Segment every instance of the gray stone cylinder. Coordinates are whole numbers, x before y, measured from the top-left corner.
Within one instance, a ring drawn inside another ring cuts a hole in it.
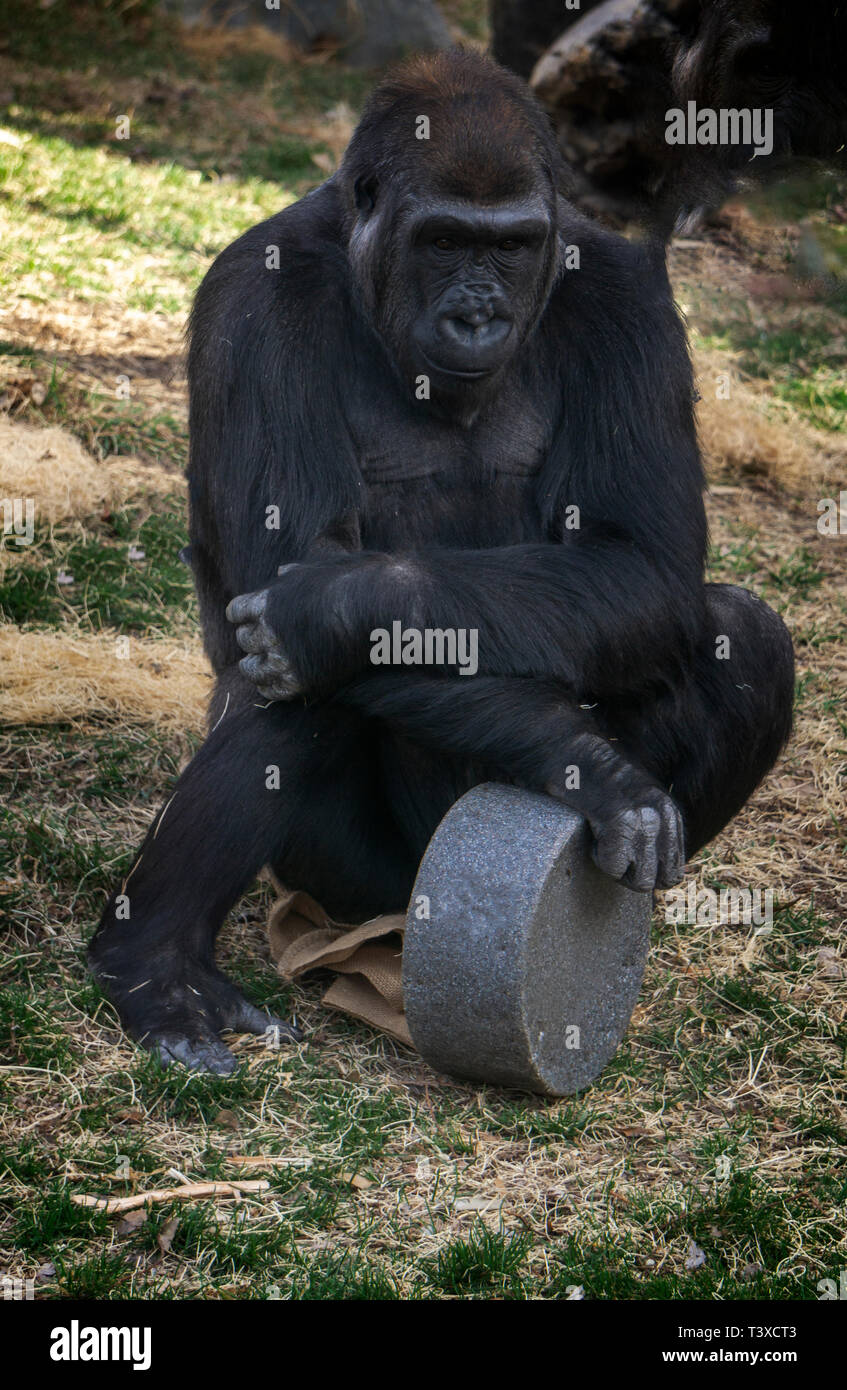
[[[456,802],[438,827],[422,860],[409,907],[403,953],[403,987],[406,1017],[415,1046],[434,1068],[465,1078],[559,1096],[588,1087],[612,1057],[627,1028],[638,995],[648,950],[652,896],[623,887],[599,871],[589,856],[590,837],[585,821],[553,798],[491,783],[476,787]],[[430,918],[419,916],[422,898]]]

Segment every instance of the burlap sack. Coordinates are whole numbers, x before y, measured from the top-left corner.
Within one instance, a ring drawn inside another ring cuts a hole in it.
[[[268,926],[270,950],[277,969],[283,978],[290,980],[320,967],[330,968],[340,974],[323,996],[324,1003],[366,1021],[411,1047],[412,1043],[403,1008],[402,977],[402,937],[405,920],[404,914],[383,915],[357,927],[332,921],[317,902],[306,893],[288,891],[271,876],[271,880],[279,895],[271,911]]]

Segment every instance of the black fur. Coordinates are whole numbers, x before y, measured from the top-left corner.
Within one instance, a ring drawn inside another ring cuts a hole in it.
[[[677,101],[695,101],[700,108],[721,109],[757,108],[773,111],[773,153],[753,158],[751,149],[742,145],[686,149],[680,157],[680,168],[673,187],[686,189],[685,204],[720,203],[739,178],[761,180],[785,172],[790,160],[805,159],[842,167],[847,163],[847,83],[843,74],[847,49],[847,6],[839,0],[817,0],[804,6],[793,0],[700,0],[699,12],[677,51],[672,74]]]
[[[403,908],[427,840],[455,797],[489,777],[557,794],[588,817],[600,867],[642,890],[680,878],[684,859],[736,813],[775,758],[790,729],[792,646],[778,617],[741,590],[703,585],[706,532],[688,353],[660,255],[592,225],[563,199],[564,176],[545,118],[520,82],[479,56],[464,54],[418,60],[375,92],[340,172],[308,197],[242,236],[217,259],[200,288],[190,324],[191,552],[207,649],[217,675],[209,736],[149,833],[124,886],[129,920],[108,904],[91,956],[129,1031],[163,1056],[226,1071],[235,1063],[217,1035],[222,1026],[262,1026],[213,964],[214,937],[225,915],[264,864],[347,920]],[[479,673],[374,667],[369,659],[371,631],[399,620],[404,627],[479,630]],[[418,341],[441,362],[494,362],[479,379],[434,367],[430,401],[416,398]],[[447,214],[466,217],[470,230],[452,250],[419,243],[414,227]],[[430,150],[415,147],[410,125],[418,112],[432,116]],[[528,207],[545,233],[513,249]],[[715,638],[729,636],[731,659],[716,660]],[[281,269],[266,269],[267,247],[281,247]],[[266,507],[279,506],[280,529],[266,528]],[[281,787],[268,790],[267,768],[280,767]],[[579,268],[566,268],[571,247],[579,247]],[[566,770],[577,765],[581,786],[571,787]]]

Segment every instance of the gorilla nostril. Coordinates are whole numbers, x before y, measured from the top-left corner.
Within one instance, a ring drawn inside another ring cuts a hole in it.
[[[508,322],[494,314],[481,314],[477,316],[473,310],[468,312],[444,318],[441,322],[439,335],[447,346],[458,351],[475,355],[493,352],[509,336],[510,326]]]
[[[459,319],[474,328],[478,328],[491,321],[493,317],[492,311],[483,308],[479,308],[462,313]]]

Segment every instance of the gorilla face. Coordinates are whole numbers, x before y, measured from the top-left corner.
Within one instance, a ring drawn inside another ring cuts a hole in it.
[[[522,81],[468,51],[451,54],[449,79],[444,80],[441,61],[430,54],[409,62],[375,91],[352,138],[334,182],[339,200],[354,296],[402,385],[454,416],[471,415],[539,324],[559,270],[558,207],[569,177],[548,118]],[[418,394],[422,376],[433,383],[433,395]]]
[[[423,371],[435,372],[439,377],[477,380],[493,376],[508,362],[533,325],[539,305],[539,287],[545,287],[551,228],[546,210],[541,203],[507,203],[496,207],[475,208],[464,202],[446,200],[417,214],[408,228],[408,284],[416,310],[410,333],[415,355]]]
[[[558,206],[567,186],[567,173],[548,119],[519,78],[488,64],[489,82],[480,81],[480,56],[462,52],[451,59],[451,80],[438,80],[436,59],[417,59],[377,90],[352,138],[335,182],[343,215],[350,272],[357,303],[380,340],[396,377],[417,393],[421,376],[432,382],[432,406],[453,415],[471,414],[537,327],[559,270]]]
[[[411,383],[423,376],[433,379],[440,397],[479,395],[491,386],[535,327],[549,296],[557,268],[557,232],[554,211],[541,193],[489,203],[435,193],[391,199],[371,180],[360,194],[359,214],[350,239],[351,268],[367,313],[401,378]]]

